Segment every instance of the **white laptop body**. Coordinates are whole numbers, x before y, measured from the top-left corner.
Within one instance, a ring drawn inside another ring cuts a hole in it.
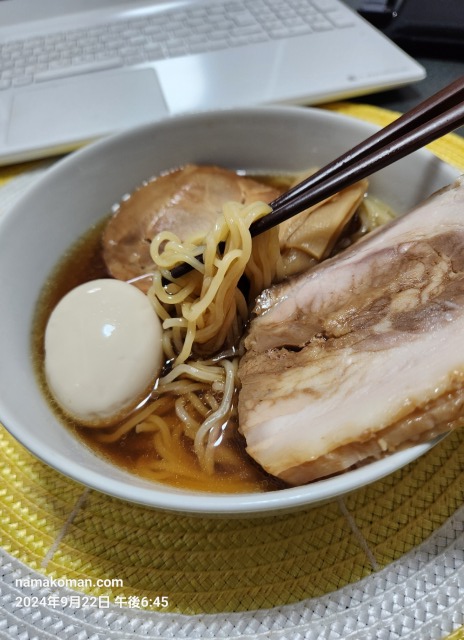
[[[225,4],[232,16],[225,28],[221,25],[223,0],[176,0],[172,2],[106,0],[0,0],[0,165],[61,153],[121,129],[182,113],[263,104],[316,104],[360,95],[417,81],[426,75],[423,68],[338,0],[282,0],[277,24],[274,19],[271,38],[258,31],[252,20],[278,10],[277,0],[231,0]],[[63,67],[63,59],[71,55],[65,50],[70,41],[78,45],[84,31],[89,43],[74,58],[72,72]],[[298,19],[313,11],[314,7],[326,14],[315,20],[310,33],[300,33]],[[162,57],[153,61],[142,49],[145,44],[151,50],[163,48]],[[37,58],[37,68],[29,66],[22,58],[24,48]],[[97,50],[103,40],[113,46],[112,53],[106,55]],[[181,37],[179,46],[169,40],[176,27]],[[156,30],[167,11],[169,19],[156,38]],[[46,62],[41,46],[55,47]],[[198,31],[194,36],[186,32],[188,19]],[[290,34],[284,35],[279,26],[290,28]],[[326,18],[338,26],[328,29]],[[236,37],[231,46],[222,47],[232,37]],[[288,19],[282,11],[287,7],[291,11]]]

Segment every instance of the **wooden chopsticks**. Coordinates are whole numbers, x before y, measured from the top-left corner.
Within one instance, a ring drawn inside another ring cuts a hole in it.
[[[464,76],[418,105],[390,124],[332,162],[281,196],[271,203],[272,211],[266,216],[256,221],[249,229],[253,237],[277,225],[307,208],[336,193],[340,190],[404,157],[464,123]]]
[[[463,76],[424,101],[394,121],[330,163],[270,203],[273,211],[251,224],[250,229],[251,236],[256,236],[290,218],[330,196],[413,152],[445,134],[464,124],[464,78]],[[180,263],[171,272],[172,277],[180,277],[191,269],[190,265]]]

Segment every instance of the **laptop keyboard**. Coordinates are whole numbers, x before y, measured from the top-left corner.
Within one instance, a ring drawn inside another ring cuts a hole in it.
[[[350,14],[340,9],[340,5],[329,0],[218,0],[213,4],[176,9],[143,17],[109,22],[87,29],[77,29],[0,44],[0,90],[89,72],[147,63],[161,59],[211,51],[349,27],[352,23]]]

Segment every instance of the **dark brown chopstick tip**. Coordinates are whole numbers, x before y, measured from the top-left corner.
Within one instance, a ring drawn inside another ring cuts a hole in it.
[[[367,177],[464,124],[464,77],[461,77],[412,109],[389,125],[383,128],[281,196],[271,203],[272,209],[270,213],[254,222],[250,227],[251,236],[256,236],[290,218],[361,179]],[[174,278],[182,277],[193,268],[187,264],[179,264],[171,272]]]

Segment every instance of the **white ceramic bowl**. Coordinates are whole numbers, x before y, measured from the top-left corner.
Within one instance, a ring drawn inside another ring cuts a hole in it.
[[[0,419],[14,437],[36,456],[65,475],[102,492],[143,505],[182,512],[206,514],[260,514],[312,505],[358,488],[396,470],[428,450],[431,444],[420,445],[347,473],[301,487],[260,494],[209,494],[181,490],[153,483],[130,474],[97,456],[70,433],[52,413],[38,386],[31,362],[31,325],[37,297],[49,273],[69,246],[96,221],[109,212],[113,204],[147,178],[162,171],[188,162],[217,164],[226,167],[271,173],[301,170],[314,165],[323,165],[373,132],[377,127],[321,110],[294,107],[268,108],[185,116],[131,130],[82,149],[56,164],[0,221],[0,299],[2,303],[0,342]],[[373,176],[371,180],[371,192],[389,203],[399,212],[404,212],[436,189],[452,181],[458,172],[425,151],[420,151]]]

